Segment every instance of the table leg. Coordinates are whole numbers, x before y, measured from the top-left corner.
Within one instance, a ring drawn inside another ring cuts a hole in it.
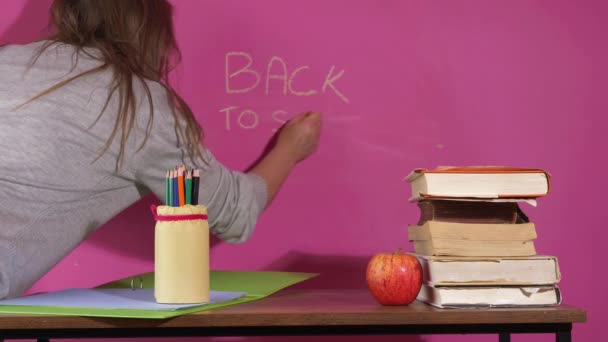
[[[572,341],[571,336],[571,331],[559,331],[561,332],[556,332],[556,342],[570,342]]]
[[[510,333],[499,333],[499,342],[511,342],[510,335]]]

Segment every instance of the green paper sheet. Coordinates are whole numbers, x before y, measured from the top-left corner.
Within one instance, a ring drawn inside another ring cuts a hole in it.
[[[264,298],[285,288],[316,276],[317,274],[309,273],[279,272],[257,271],[210,271],[210,286],[213,291],[235,291],[248,293],[245,297],[238,298],[227,302],[216,303],[170,311],[166,310],[105,309],[80,308],[74,307],[26,306],[0,306],[0,314],[26,314],[49,315],[106,317],[141,318],[164,319],[191,313],[248,302]],[[154,273],[146,273],[101,285],[100,288],[130,288],[132,278],[135,289],[140,286],[140,278],[144,288],[154,288]]]

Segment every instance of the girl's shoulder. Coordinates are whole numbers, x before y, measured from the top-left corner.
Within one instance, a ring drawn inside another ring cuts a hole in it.
[[[88,64],[95,63],[93,54],[79,52],[73,45],[45,40],[42,40],[24,44],[9,44],[0,47],[0,64],[9,64],[13,66],[17,66],[22,65],[28,67],[36,66],[40,68],[61,69],[68,68],[73,69],[74,63],[83,64]],[[78,52],[78,58],[76,58]]]
[[[25,44],[8,44],[0,46],[0,60],[9,60],[13,61],[18,59],[23,61],[23,57],[26,57],[26,61],[43,47],[46,41],[39,41]]]

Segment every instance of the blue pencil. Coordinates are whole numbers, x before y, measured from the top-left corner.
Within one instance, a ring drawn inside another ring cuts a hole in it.
[[[178,191],[177,192],[178,187],[178,183],[177,172],[174,171],[174,176],[172,180],[173,186],[173,205],[171,206],[177,207],[179,206],[179,202]]]

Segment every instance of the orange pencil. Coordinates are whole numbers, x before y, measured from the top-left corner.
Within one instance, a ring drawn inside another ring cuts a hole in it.
[[[185,205],[185,201],[184,182],[184,171],[182,167],[179,167],[178,176],[178,182],[179,202],[179,206],[183,206]]]

